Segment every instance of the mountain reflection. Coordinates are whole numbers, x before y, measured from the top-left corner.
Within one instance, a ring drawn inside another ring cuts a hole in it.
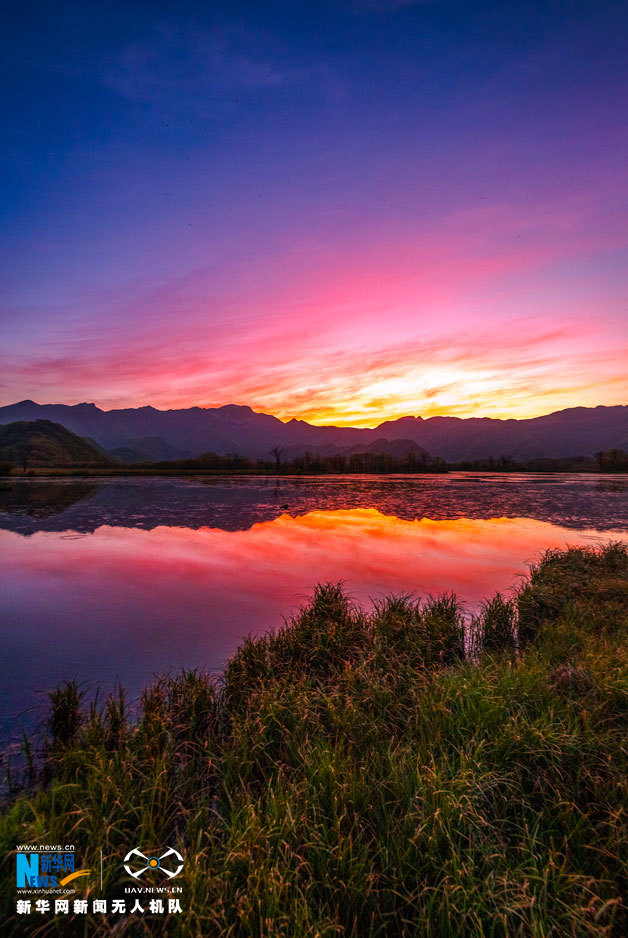
[[[41,520],[60,514],[78,502],[88,500],[103,487],[97,482],[76,482],[66,483],[55,481],[10,481],[0,484],[0,516],[3,514],[23,516]]]
[[[40,693],[72,675],[110,688],[117,677],[135,695],[155,671],[199,667],[219,669],[245,636],[273,630],[308,594],[316,582],[343,580],[352,596],[368,606],[370,598],[391,592],[424,595],[453,589],[470,608],[498,590],[509,590],[542,549],[627,536],[626,485],[616,480],[611,488],[601,486],[595,478],[509,479],[472,477],[415,480],[378,478],[322,479],[213,479],[209,481],[169,479],[113,480],[93,485],[80,480],[10,483],[0,496],[0,642],[13,666],[0,689],[0,736],[14,724],[14,716],[43,698]]]
[[[576,529],[623,530],[628,526],[628,478],[620,477],[609,480],[594,476],[473,475],[460,473],[443,476],[393,477],[238,478],[220,477],[209,479],[135,478],[100,481],[88,480],[37,480],[11,481],[0,487],[0,528],[27,536],[40,531],[90,533],[103,526],[149,529],[166,526],[196,530],[204,527],[230,531],[245,531],[257,524],[287,515],[298,517],[317,511],[374,509],[382,514],[410,521],[426,518],[434,520],[509,518],[524,517]]]

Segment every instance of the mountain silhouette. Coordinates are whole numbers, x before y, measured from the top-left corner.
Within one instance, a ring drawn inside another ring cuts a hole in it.
[[[516,460],[591,455],[601,450],[628,449],[628,406],[576,407],[529,419],[512,419],[409,416],[383,422],[374,428],[315,426],[297,418],[284,422],[271,415],[256,412],[244,405],[227,405],[215,408],[192,408],[162,411],[151,406],[103,411],[91,402],[74,405],[40,404],[26,400],[0,408],[0,424],[43,419],[56,422],[81,437],[87,437],[125,461],[195,457],[209,451],[222,455],[230,453],[253,458],[268,458],[271,447],[280,446],[288,459],[309,452],[318,455],[373,451],[372,444],[384,442],[409,441],[432,455],[450,462],[498,457],[506,454]]]
[[[0,427],[0,460],[28,468],[53,466],[58,467],[70,467],[115,466],[116,462],[100,447],[92,441],[81,437],[59,424],[46,419],[38,419],[33,421],[17,421]]]

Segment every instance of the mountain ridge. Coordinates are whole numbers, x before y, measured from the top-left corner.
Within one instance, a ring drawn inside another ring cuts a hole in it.
[[[284,422],[275,416],[253,410],[249,405],[229,404],[214,408],[191,408],[160,410],[149,405],[105,411],[89,401],[75,405],[39,404],[30,399],[0,407],[0,425],[21,420],[48,419],[116,454],[123,450],[127,457],[136,451],[138,459],[145,458],[148,450],[189,458],[211,451],[221,455],[233,453],[253,458],[268,458],[270,448],[278,447],[293,457],[312,450],[323,455],[362,446],[365,451],[378,440],[408,440],[435,456],[453,462],[506,455],[519,460],[589,455],[601,450],[628,448],[628,405],[567,408],[534,418],[509,418],[438,416],[425,418],[409,415],[383,422],[372,428],[317,426],[295,418]]]

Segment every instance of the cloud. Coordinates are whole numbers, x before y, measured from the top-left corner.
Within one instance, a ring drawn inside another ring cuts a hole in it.
[[[612,318],[623,299],[613,283],[600,287],[600,270],[586,267],[595,252],[618,246],[615,226],[588,226],[594,195],[581,191],[570,200],[550,198],[524,206],[504,202],[456,209],[428,222],[386,227],[379,218],[348,235],[297,229],[290,237],[243,249],[216,262],[151,286],[123,283],[106,290],[66,293],[63,304],[7,310],[3,379],[12,397],[93,401],[105,406],[152,404],[163,407],[241,402],[283,417],[297,416],[319,422],[371,424],[407,413],[485,413],[527,416],[571,403],[614,403],[628,395],[628,380],[623,376],[620,330]]]
[[[24,389],[16,396],[71,402],[88,399],[108,407],[150,403],[160,407],[213,406],[231,402],[244,403],[287,419],[294,416],[320,423],[371,425],[406,414],[473,414],[529,416],[572,404],[616,403],[628,395],[628,381],[620,365],[622,351],[599,339],[594,324],[576,320],[549,327],[541,319],[520,318],[506,331],[469,329],[411,341],[396,341],[382,332],[379,348],[336,347],[332,340],[313,336],[297,348],[292,335],[254,334],[230,342],[220,338],[198,341],[192,351],[183,352],[165,335],[153,335],[129,346],[120,334],[89,349],[81,340],[63,354],[33,355],[26,361],[4,361],[3,374],[12,386]]]

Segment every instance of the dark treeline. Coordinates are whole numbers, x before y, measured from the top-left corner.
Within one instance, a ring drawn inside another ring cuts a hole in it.
[[[128,472],[146,474],[156,470],[170,472],[248,472],[264,474],[306,475],[327,474],[400,474],[443,473],[455,471],[518,473],[523,472],[556,473],[575,472],[628,473],[628,453],[618,449],[600,452],[593,456],[530,459],[526,461],[515,460],[509,455],[482,459],[447,462],[439,457],[409,452],[402,457],[386,453],[358,453],[321,456],[309,453],[289,459],[276,447],[271,453],[273,459],[252,459],[236,454],[219,455],[211,452],[192,458],[168,461],[131,463],[104,461],[101,467],[96,463],[88,466],[78,462],[70,465],[50,462],[50,468],[59,465],[61,469],[112,474]],[[0,460],[0,477],[17,474],[36,475],[38,466],[27,469],[9,460]]]
[[[608,451],[601,451],[596,454],[598,466],[600,472],[615,473],[623,473],[628,472],[628,453],[618,449],[612,449]]]
[[[524,461],[516,460],[509,456],[501,456],[497,458],[492,457],[476,460],[465,460],[446,464],[449,471],[519,472],[598,472],[598,463],[594,457],[569,457],[553,458],[541,457]]]
[[[348,455],[338,454],[323,456],[306,453],[302,456],[289,459],[284,458],[283,454],[276,448],[272,452],[273,460],[251,459],[234,454],[218,455],[210,452],[199,457],[182,460],[144,464],[159,469],[250,471],[292,474],[311,474],[368,473],[377,474],[400,473],[431,473],[448,471],[444,461],[437,457],[419,456],[411,452],[401,458],[385,453],[356,453]]]
[[[272,460],[251,459],[235,454],[219,455],[212,453],[184,460],[141,464],[145,468],[177,470],[240,471],[291,474],[390,474],[440,473],[452,471],[515,472],[594,472],[617,473],[628,472],[628,453],[615,449],[590,456],[532,459],[525,461],[516,460],[508,455],[447,463],[439,457],[409,452],[401,457],[385,453],[370,453],[336,454],[325,456],[306,453],[302,456],[286,459],[279,447],[271,451]]]

